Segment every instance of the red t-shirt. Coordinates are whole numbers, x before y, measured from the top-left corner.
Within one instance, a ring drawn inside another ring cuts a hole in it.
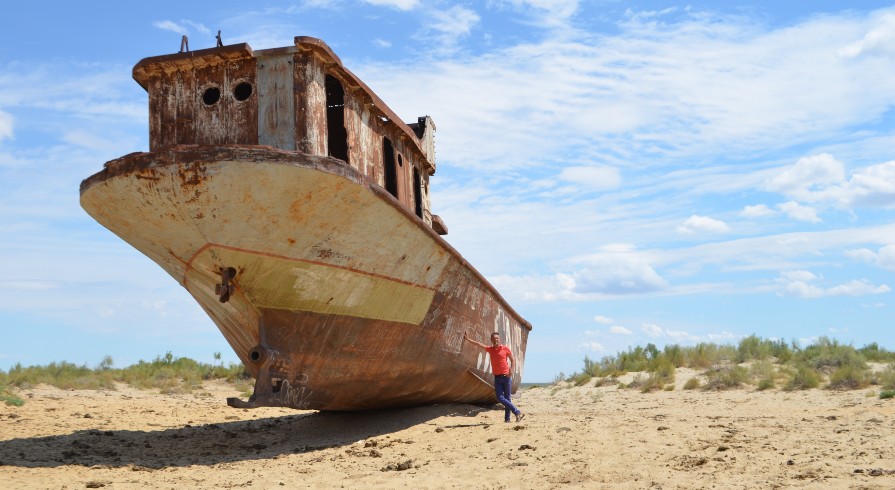
[[[509,365],[507,361],[508,355],[512,355],[510,348],[504,345],[500,345],[497,347],[489,346],[485,349],[490,355],[492,371],[494,375],[508,375],[510,372]]]

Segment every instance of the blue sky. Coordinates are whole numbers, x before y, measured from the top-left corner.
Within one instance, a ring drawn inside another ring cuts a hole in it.
[[[748,334],[808,342],[823,335],[859,346],[875,341],[895,351],[892,318],[895,299],[895,5],[891,2],[718,2],[491,0],[480,2],[393,0],[311,0],[302,2],[13,2],[0,20],[0,368],[62,360],[95,365],[108,353],[119,367],[167,352],[211,362],[214,351],[236,360],[217,329],[181,287],[153,263],[93,221],[78,205],[78,184],[112,158],[148,148],[147,95],[130,77],[132,65],[144,57],[176,52],[185,33],[193,50],[212,46],[218,28],[226,44],[246,42],[257,49],[290,45],[295,35],[319,36],[407,122],[427,113],[436,120],[438,170],[432,181],[432,206],[451,229],[447,238],[534,326],[526,358],[525,381],[545,381],[581,368],[584,355],[598,358],[638,344],[734,343]]]

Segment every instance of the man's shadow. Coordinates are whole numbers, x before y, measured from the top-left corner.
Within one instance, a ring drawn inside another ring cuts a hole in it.
[[[336,447],[350,446],[360,441],[392,433],[442,417],[460,417],[456,424],[444,424],[439,427],[486,426],[487,422],[463,421],[491,408],[464,404],[439,405],[364,412],[314,412],[278,417],[201,425],[155,431],[103,430],[83,430],[64,435],[24,438],[0,441],[0,466],[39,467],[55,467],[65,465],[104,465],[114,467],[134,465],[136,469],[152,469],[175,466],[206,465],[256,459],[266,459],[285,454],[311,452]],[[411,443],[415,442],[389,439],[393,443]],[[439,428],[436,424],[431,424],[433,433]]]

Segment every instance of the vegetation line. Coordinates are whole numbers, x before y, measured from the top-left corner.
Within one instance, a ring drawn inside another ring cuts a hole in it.
[[[802,349],[797,342],[765,339],[752,335],[741,340],[737,346],[700,343],[690,347],[667,345],[661,350],[651,343],[643,347],[638,346],[595,361],[585,356],[583,370],[567,376],[561,372],[555,379],[555,385],[581,386],[592,382],[597,386],[614,383],[624,388],[638,388],[643,392],[675,389],[675,368],[684,367],[701,371],[700,375],[691,378],[683,385],[684,389],[722,390],[754,385],[758,391],[776,388],[786,390],[801,390],[821,387],[839,390],[852,390],[877,385],[881,388],[880,398],[895,398],[895,354],[873,343],[858,349],[824,337]],[[629,384],[621,384],[618,377],[629,372],[638,373]],[[881,371],[874,371],[867,365],[872,362],[889,364]]]
[[[202,382],[206,380],[224,380],[235,384],[242,392],[251,391],[251,379],[242,364],[222,365],[220,353],[214,353],[216,364],[201,363],[187,357],[174,357],[170,351],[163,356],[158,356],[151,362],[142,361],[121,369],[113,368],[113,359],[108,355],[94,368],[62,361],[42,366],[22,366],[19,362],[7,372],[0,370],[0,400],[8,405],[20,406],[25,402],[14,393],[15,389],[26,389],[39,384],[47,384],[62,389],[115,389],[115,383],[124,383],[140,389],[157,389],[162,393],[188,393],[201,388]]]

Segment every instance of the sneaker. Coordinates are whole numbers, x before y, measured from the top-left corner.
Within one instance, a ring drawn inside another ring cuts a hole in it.
[[[524,418],[525,414],[521,411],[520,411],[516,414],[515,415],[516,421],[517,423],[521,421]]]

